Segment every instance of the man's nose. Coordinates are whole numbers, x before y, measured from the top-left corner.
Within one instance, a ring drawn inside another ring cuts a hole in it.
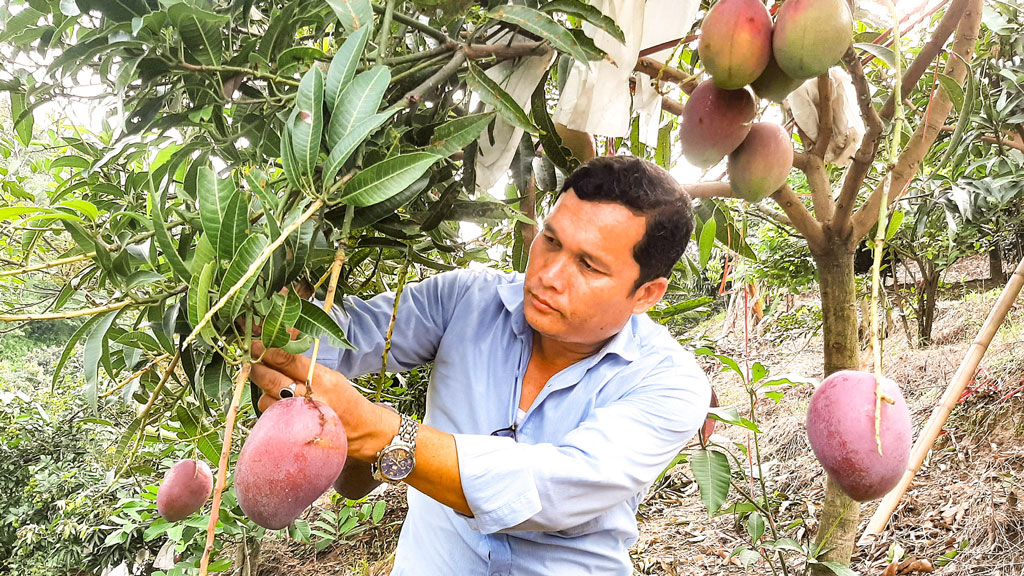
[[[553,255],[545,262],[540,274],[540,279],[544,286],[558,293],[564,292],[566,284],[566,278],[568,259],[560,255]]]

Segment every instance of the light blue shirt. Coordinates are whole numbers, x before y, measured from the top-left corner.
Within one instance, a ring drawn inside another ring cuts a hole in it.
[[[388,368],[399,372],[434,361],[428,387],[424,423],[455,436],[462,487],[474,517],[465,516],[409,487],[408,513],[401,531],[392,576],[629,575],[633,572],[628,550],[638,536],[635,513],[650,485],[703,424],[710,402],[710,384],[691,353],[685,351],[665,329],[644,315],[637,315],[596,354],[553,375],[530,407],[517,431],[518,441],[489,435],[514,423],[523,379],[531,352],[532,331],[523,314],[523,275],[486,271],[446,272],[405,288],[399,304]],[[352,378],[379,370],[395,295],[383,294],[367,301],[347,298],[344,311],[337,307],[331,312],[358,350],[339,350],[322,343],[320,362]]]

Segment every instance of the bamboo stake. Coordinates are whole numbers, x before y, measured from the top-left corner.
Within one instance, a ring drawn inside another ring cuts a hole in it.
[[[232,437],[236,416],[238,412],[243,390],[251,369],[251,364],[247,361],[243,365],[236,379],[232,400],[227,416],[225,426],[225,433],[219,462],[210,518],[207,526],[206,543],[200,565],[200,576],[206,576],[210,558],[214,545],[215,528],[219,518],[219,509],[223,492],[226,484],[226,477],[231,451]]]
[[[948,417],[968,384],[971,380],[995,333],[1004,320],[1008,312],[1024,285],[1024,258],[1016,268],[964,358],[956,373],[930,417],[913,448],[908,466],[896,488],[887,494],[872,517],[858,544],[863,545],[870,543],[871,537],[882,532],[932,447]]]

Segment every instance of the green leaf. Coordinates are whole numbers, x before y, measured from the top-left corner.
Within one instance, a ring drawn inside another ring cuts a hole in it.
[[[292,291],[285,295],[278,293],[273,295],[271,308],[263,322],[261,341],[268,348],[279,348],[287,344],[291,338],[287,329],[294,326],[301,312],[301,305],[300,300]]]
[[[338,142],[361,120],[376,113],[390,81],[390,70],[385,66],[376,66],[355,76],[352,80],[341,92],[331,112],[331,116],[328,128],[328,146],[333,149]]]
[[[159,197],[151,193],[150,197],[151,213],[151,220],[156,240],[164,258],[170,266],[174,274],[179,280],[186,281],[190,279],[191,273],[178,253],[177,248],[166,227],[167,220],[164,214]]]
[[[369,226],[388,216],[417,197],[431,183],[431,175],[426,173],[401,192],[382,202],[362,208],[356,210],[351,225],[353,230]]]
[[[364,119],[358,122],[332,147],[331,152],[325,164],[324,177],[323,182],[328,186],[333,183],[339,171],[351,155],[366,138],[388,119],[392,115],[385,113],[379,113]]]
[[[99,212],[96,206],[90,202],[82,199],[71,199],[60,203],[58,207],[68,208],[84,215],[95,222],[99,217]]]
[[[203,369],[202,383],[204,392],[207,397],[216,399],[219,404],[226,405],[230,403],[233,387],[233,381],[229,371],[229,366],[220,355],[215,355],[212,359]]]
[[[311,302],[300,300],[301,308],[300,315],[296,322],[294,327],[298,329],[300,333],[316,338],[327,336],[331,344],[339,348],[352,349],[352,345],[348,342],[342,329],[323,309]]]
[[[383,517],[386,510],[386,502],[382,500],[375,503],[373,507],[372,515],[371,516],[373,524],[378,524]]]
[[[624,33],[612,18],[608,17],[595,7],[578,0],[553,0],[541,6],[539,10],[545,13],[559,12],[579,18],[604,31],[620,42],[625,43]]]
[[[228,21],[227,17],[204,11],[185,1],[171,5],[167,10],[168,17],[181,36],[182,42],[197,61],[205,65],[220,65],[223,53],[222,33],[221,26]]]
[[[352,33],[363,28],[372,28],[373,10],[370,0],[326,0],[334,11],[345,30]]]
[[[898,210],[893,211],[890,217],[886,231],[885,240],[890,241],[899,229],[905,218],[906,213],[902,210]]]
[[[747,519],[746,525],[747,531],[750,536],[752,541],[756,543],[759,542],[765,531],[765,523],[763,517],[757,512],[752,512]]]
[[[219,461],[221,449],[220,442],[215,430],[203,430],[202,421],[196,418],[189,409],[184,406],[179,405],[175,412],[178,421],[181,425],[183,430],[187,432],[188,436],[194,439],[197,447],[205,458],[213,462]]]
[[[340,47],[333,57],[326,78],[326,100],[329,110],[333,110],[342,92],[352,79],[355,74],[359,60],[365,48],[371,29],[370,27],[362,27],[350,35]]]
[[[671,305],[659,310],[652,310],[647,313],[652,317],[660,321],[689,312],[700,309],[715,301],[713,297],[698,297]]]
[[[79,170],[83,170],[88,169],[91,164],[89,159],[73,155],[67,155],[55,159],[50,165],[50,171],[52,172],[59,169],[67,168],[71,168]]]
[[[30,213],[38,212],[51,213],[51,210],[44,208],[32,206],[8,206],[6,207],[0,207],[0,220],[9,220],[15,217]]]
[[[199,209],[201,222],[205,231],[219,258],[223,261],[230,261],[244,238],[248,228],[247,205],[231,178],[220,180],[211,168],[205,167],[199,172]]]
[[[714,243],[717,225],[715,220],[711,219],[704,223],[699,240],[699,262],[701,270],[706,268]]]
[[[487,16],[518,26],[534,34],[547,41],[556,49],[572,56],[579,62],[586,62],[590,59],[589,55],[566,28],[544,13],[529,7],[520,5],[504,5],[489,12]]]
[[[239,248],[224,276],[219,295],[222,299],[234,285],[241,280],[251,265],[255,263],[261,253],[270,243],[266,236],[259,234],[253,234],[246,239]],[[258,278],[259,271],[249,278],[242,287],[221,310],[231,322],[237,316],[243,303],[249,298],[248,293]]]
[[[503,89],[474,64],[470,63],[466,78],[467,86],[479,96],[482,101],[492,107],[507,120],[514,125],[533,135],[537,135],[539,131],[517,102]]]
[[[87,401],[93,410],[97,409],[99,365],[104,354],[110,354],[107,345],[107,333],[115,320],[122,310],[114,310],[100,315],[89,336],[86,341],[84,349],[84,370],[87,386],[86,393]]]
[[[26,102],[26,93],[13,90],[9,92],[11,100],[11,116],[14,123],[14,127],[20,143],[27,147],[31,144],[34,125],[34,116],[31,109],[28,108]]]
[[[890,68],[894,67],[895,63],[895,56],[892,50],[884,46],[872,43],[853,43],[854,48],[863,50],[873,55],[885,63]]]
[[[102,316],[97,315],[90,318],[74,332],[66,344],[55,368],[51,381],[51,390],[55,388],[63,368],[74,351],[76,346],[83,336],[91,331]]]
[[[207,235],[204,232],[200,237],[195,246],[192,258],[189,263],[189,268],[190,276],[201,272],[208,263],[216,261],[217,255]]]
[[[386,159],[361,171],[350,180],[343,190],[342,203],[359,207],[376,204],[385,200],[407,188],[441,158],[437,155],[425,152],[415,152]]]
[[[545,89],[546,81],[542,80],[533,93],[531,103],[531,115],[534,121],[539,128],[539,138],[544,149],[544,155],[553,163],[566,173],[572,173],[579,165],[579,160],[574,157],[569,149],[564,146],[547,109],[546,94]]]
[[[937,76],[939,83],[949,96],[951,101],[958,112],[962,110],[965,96],[964,91],[960,84],[950,76],[938,72]]]
[[[296,108],[297,114],[292,124],[292,144],[296,162],[296,167],[302,177],[311,179],[315,168],[320,149],[324,120],[323,113],[324,91],[324,78],[319,66],[314,65],[301,79],[296,98]]]
[[[697,482],[702,501],[708,510],[709,516],[713,516],[721,507],[724,503],[728,494],[730,486],[730,466],[727,456],[721,452],[708,450],[702,450],[693,454],[690,459],[691,469]]]
[[[460,151],[478,138],[480,134],[494,118],[494,112],[466,116],[455,119],[443,124],[436,129],[430,143],[426,148],[427,151],[446,157]]]
[[[289,118],[284,124],[280,140],[280,152],[282,168],[289,184],[295,189],[302,189],[303,187],[293,149],[293,135],[292,130],[293,122],[293,118]]]
[[[209,300],[209,293],[216,274],[217,264],[212,261],[206,264],[200,272],[192,277],[187,294],[187,310],[189,321],[192,327],[198,326],[203,317],[208,313],[210,307]],[[216,343],[216,332],[209,322],[200,332],[200,336],[211,346]]]

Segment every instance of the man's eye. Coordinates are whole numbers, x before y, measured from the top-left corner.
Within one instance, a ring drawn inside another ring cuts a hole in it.
[[[592,271],[596,269],[591,265],[591,263],[585,259],[580,259],[581,266],[588,271]]]

